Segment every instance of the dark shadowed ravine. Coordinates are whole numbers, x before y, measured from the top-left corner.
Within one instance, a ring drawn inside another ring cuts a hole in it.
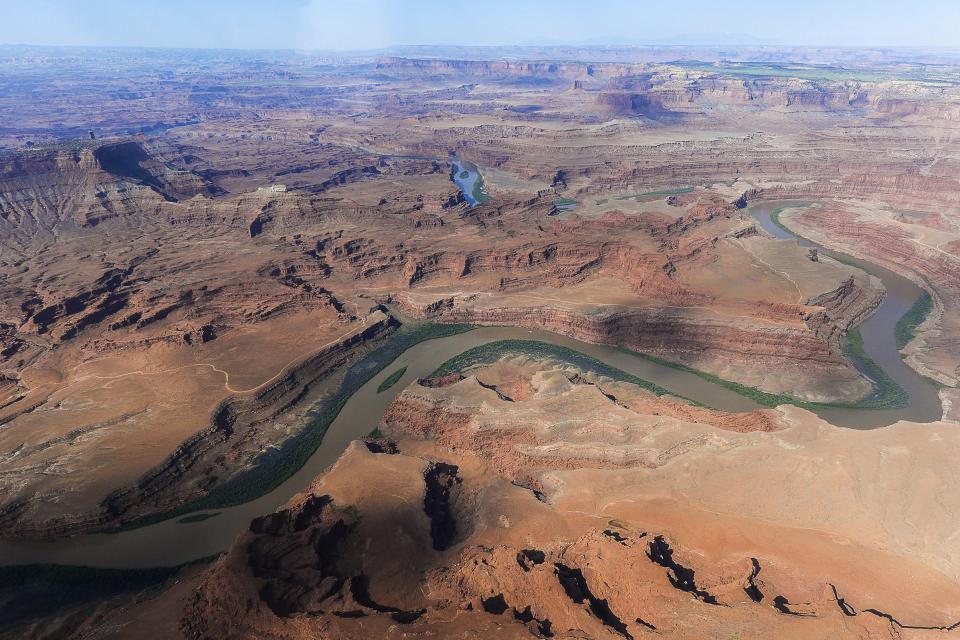
[[[172,566],[225,551],[239,533],[248,527],[252,519],[277,509],[297,493],[307,488],[311,480],[336,460],[352,440],[366,435],[376,426],[390,401],[415,379],[426,376],[446,361],[468,349],[495,341],[511,339],[538,340],[577,350],[616,368],[659,385],[669,391],[724,411],[746,411],[757,408],[756,402],[692,373],[653,362],[613,347],[590,344],[544,331],[505,327],[484,327],[465,333],[423,342],[408,349],[396,361],[373,377],[352,396],[330,426],[319,448],[303,467],[270,493],[238,506],[198,512],[186,521],[174,519],[119,533],[84,535],[58,541],[7,541],[0,543],[0,565],[44,563],[120,568]],[[867,262],[850,259],[882,280],[888,291],[885,301],[861,327],[865,352],[909,394],[909,403],[904,408],[891,410],[824,408],[815,412],[836,425],[857,428],[877,428],[902,419],[925,422],[940,419],[941,407],[936,388],[903,363],[896,349],[893,327],[918,297],[921,289],[905,278]],[[773,235],[785,239],[793,237],[770,220],[770,213],[784,204],[764,203],[751,208],[758,222]],[[378,388],[401,368],[406,368],[396,383],[378,393]]]

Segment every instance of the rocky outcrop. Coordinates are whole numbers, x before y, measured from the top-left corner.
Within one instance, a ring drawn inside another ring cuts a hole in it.
[[[821,339],[832,346],[838,353],[841,349],[841,338],[847,331],[867,318],[883,302],[883,295],[874,287],[867,286],[864,277],[859,280],[852,275],[836,289],[807,300],[807,306],[823,307],[824,311],[807,314],[805,321]]]
[[[97,158],[95,149],[82,147],[71,151],[58,150],[9,155],[0,159],[0,243],[11,249],[19,250],[33,242],[39,243],[53,241],[53,231],[58,228],[93,227],[109,220],[139,216],[160,217],[166,199],[155,187],[122,175],[113,174],[103,168]]]
[[[665,114],[669,111],[665,106],[660,95],[642,94],[618,93],[607,91],[597,96],[597,104],[615,113],[641,115],[654,118]]]
[[[673,455],[654,456],[633,439],[642,435],[644,430],[633,432],[628,425],[643,415],[660,415],[665,420],[687,421],[739,432],[774,431],[778,423],[769,412],[759,411],[732,416],[667,397],[658,397],[622,383],[528,362],[515,371],[511,362],[469,372],[470,378],[459,372],[425,381],[400,393],[383,416],[380,430],[394,439],[428,439],[451,449],[474,451],[505,479],[541,491],[540,471],[552,468],[618,468],[636,466],[655,468],[670,461]],[[570,417],[563,424],[551,424],[551,415],[568,415],[571,406],[592,407],[606,415],[604,434],[590,434],[588,417],[584,423]],[[453,488],[449,469],[438,467],[434,474],[446,472],[447,482],[439,484],[434,502],[440,505],[443,492]],[[610,432],[620,434],[608,442]]]

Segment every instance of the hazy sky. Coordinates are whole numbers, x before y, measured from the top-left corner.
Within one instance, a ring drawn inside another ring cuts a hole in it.
[[[866,45],[960,47],[960,0],[595,0],[261,0],[29,0],[0,0],[0,44],[43,44],[355,50],[407,44],[507,45],[514,44],[725,44]]]

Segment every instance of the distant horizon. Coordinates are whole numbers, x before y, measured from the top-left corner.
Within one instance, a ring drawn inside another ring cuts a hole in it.
[[[407,49],[419,49],[506,50],[519,50],[575,49],[616,51],[676,49],[681,50],[714,50],[720,48],[729,48],[742,51],[751,50],[769,50],[773,51],[798,50],[851,52],[860,51],[934,53],[955,53],[960,55],[960,45],[872,45],[767,44],[715,43],[689,44],[665,42],[661,43],[614,44],[591,43],[556,43],[511,45],[419,43],[415,44],[399,44],[367,49],[330,49],[213,46],[178,46],[123,44],[40,44],[20,42],[0,43],[0,49],[54,49],[125,50],[235,52],[339,55],[343,56],[399,53]]]
[[[573,0],[495,0],[459,5],[448,0],[422,0],[416,3],[397,0],[280,0],[270,3],[242,0],[141,2],[117,0],[89,0],[81,4],[67,0],[3,0],[5,20],[0,25],[0,46],[96,47],[354,53],[406,47],[670,47],[738,47],[949,50],[960,47],[955,25],[960,24],[960,4],[951,0],[921,0],[908,4],[893,0],[810,0],[802,5],[784,5],[756,0],[731,0],[721,6],[708,0],[676,0],[668,6],[661,3],[619,0],[595,0],[588,10]]]
[[[618,50],[671,48],[702,49],[725,47],[748,49],[812,49],[867,50],[960,51],[960,45],[898,45],[876,44],[844,45],[789,43],[748,43],[726,42],[687,43],[677,42],[623,43],[581,43],[575,42],[508,44],[478,44],[416,43],[394,44],[381,47],[350,49],[332,49],[289,47],[251,47],[229,46],[108,44],[37,43],[21,42],[1,42],[0,48],[49,48],[195,50],[272,51],[294,52],[301,51],[327,53],[358,53],[420,48],[427,49],[536,49],[559,48],[606,49]]]

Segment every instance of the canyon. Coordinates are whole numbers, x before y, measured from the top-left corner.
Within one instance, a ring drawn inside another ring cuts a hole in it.
[[[954,454],[958,415],[960,260],[960,82],[953,61],[850,58],[835,64],[793,58],[790,62],[708,63],[651,50],[570,52],[563,63],[536,48],[482,60],[463,52],[331,58],[307,53],[55,51],[21,46],[0,53],[0,449],[0,557],[43,557],[43,549],[88,544],[159,525],[189,528],[254,499],[270,502],[201,565],[184,567],[176,580],[97,608],[82,599],[54,616],[11,620],[9,637],[142,637],[145,621],[161,620],[166,638],[461,636],[635,638],[651,633],[674,637],[918,638],[959,629]],[[870,419],[871,412],[905,410],[921,401],[869,359],[877,337],[865,328],[894,293],[874,264],[914,283],[895,347],[912,376],[927,385],[924,419]],[[385,409],[350,426],[339,451],[322,449],[352,397],[375,398]],[[288,482],[319,450],[328,462],[290,492]],[[859,429],[830,423],[831,409],[865,413]],[[428,367],[411,355],[432,347],[445,356]],[[784,240],[761,223],[759,211],[793,233]],[[0,602],[18,602],[0,579]],[[472,171],[465,194],[456,179]]]

